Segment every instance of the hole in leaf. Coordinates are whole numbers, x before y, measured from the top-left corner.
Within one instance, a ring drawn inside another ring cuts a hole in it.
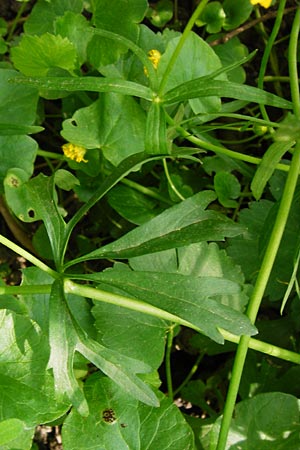
[[[78,125],[76,121],[77,120],[72,119],[71,122],[74,127],[77,127]]]
[[[30,218],[34,218],[35,217],[35,213],[33,209],[29,209],[28,211],[28,215]]]

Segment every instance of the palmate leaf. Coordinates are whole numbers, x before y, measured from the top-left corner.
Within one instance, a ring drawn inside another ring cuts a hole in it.
[[[184,246],[194,242],[223,240],[226,237],[232,237],[242,233],[245,230],[239,226],[225,216],[210,210],[206,211],[205,209],[216,197],[214,192],[210,191],[203,191],[166,210],[162,213],[146,223],[134,229],[116,241],[68,263],[70,265],[82,261],[101,258],[114,258],[125,259],[149,253],[153,253],[171,248]]]
[[[83,279],[114,286],[131,298],[140,300],[174,315],[188,322],[204,334],[219,343],[224,343],[223,337],[217,328],[222,328],[236,335],[246,334],[251,335],[256,333],[256,329],[251,324],[246,316],[214,299],[215,296],[236,294],[241,291],[239,284],[220,277],[197,277],[182,275],[177,273],[135,272],[124,270],[110,269],[100,273],[82,276]]]

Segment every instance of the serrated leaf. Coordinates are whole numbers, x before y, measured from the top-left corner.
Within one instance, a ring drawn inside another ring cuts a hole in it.
[[[58,17],[63,16],[67,11],[71,11],[75,13],[80,14],[83,8],[83,0],[40,0],[36,2],[31,12],[25,22],[24,27],[26,33],[34,35],[41,35],[47,32],[52,33],[54,32],[54,23]]]
[[[211,191],[203,191],[166,210],[162,213],[146,223],[128,233],[116,241],[73,261],[73,263],[85,260],[103,258],[128,258],[149,253],[153,253],[171,248],[183,246],[196,242],[211,240],[222,240],[227,236],[234,236],[240,234],[243,230],[228,218],[211,210],[205,211],[206,206],[215,199],[215,194]]]
[[[77,54],[73,45],[69,40],[58,35],[57,36],[47,33],[45,35],[39,36],[24,35],[18,46],[12,48],[11,53],[12,60],[15,67],[27,76],[46,76],[50,68],[60,68],[73,73],[76,63]]]
[[[240,286],[233,282],[220,277],[197,277],[168,273],[146,272],[134,272],[112,269],[102,273],[94,274],[84,277],[87,279],[113,285],[130,296],[146,302],[153,306],[158,307],[193,324],[202,332],[217,342],[221,343],[225,342],[217,328],[223,328],[237,335],[256,333],[255,329],[250,323],[248,319],[240,313],[214,300],[214,296],[225,294],[231,295],[240,292]]]
[[[221,250],[216,243],[210,243],[203,242],[192,244],[188,246],[133,258],[129,259],[129,264],[132,269],[136,271],[149,271],[165,273],[176,273],[196,277],[218,277],[233,281],[241,287],[242,292],[235,294],[229,294],[225,292],[214,297],[221,303],[237,310],[243,312],[248,299],[248,297],[244,291],[244,277],[241,268],[235,264],[232,258],[228,256],[225,250]]]
[[[145,449],[152,450],[172,448],[190,450],[194,450],[194,441],[192,431],[174,404],[159,392],[160,406],[155,408],[143,405],[132,398],[106,378],[98,374],[94,374],[85,384],[85,391],[90,410],[90,416],[84,420],[74,411],[68,416],[63,427],[63,441],[65,450],[93,450],[96,442],[100,442],[96,450],[102,450],[112,448],[116,450],[123,450],[128,449],[132,450]],[[166,430],[173,430],[167,433]]]

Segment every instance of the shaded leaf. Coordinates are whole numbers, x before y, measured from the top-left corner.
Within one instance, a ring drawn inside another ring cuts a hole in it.
[[[226,217],[213,211],[204,211],[208,204],[215,199],[215,194],[211,191],[203,191],[166,210],[162,213],[146,223],[128,233],[116,241],[73,261],[72,263],[90,259],[107,258],[128,258],[149,253],[153,253],[171,248],[183,246],[195,242],[211,240],[222,240],[227,236],[234,236],[240,234],[243,230],[236,224]]]
[[[103,450],[111,448],[118,450],[152,450],[172,448],[190,450],[194,450],[193,433],[175,405],[168,399],[158,392],[160,407],[154,408],[142,404],[130,397],[122,390],[105,377],[95,373],[85,384],[85,391],[91,414],[84,420],[75,410],[68,416],[63,427],[63,441],[65,450],[91,450],[95,448],[95,442],[99,442],[96,450]]]

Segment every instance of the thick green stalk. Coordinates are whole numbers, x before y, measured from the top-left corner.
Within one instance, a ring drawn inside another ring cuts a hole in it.
[[[33,255],[18,245],[14,243],[2,235],[0,235],[0,243],[4,245],[12,250],[16,253],[23,257],[42,270],[47,273],[54,278],[59,278],[60,275],[55,271],[41,261]]]
[[[267,42],[261,63],[258,79],[258,87],[263,89],[264,77],[273,46],[280,28],[285,8],[286,0],[281,0],[278,9],[275,22],[270,36]],[[268,115],[266,109],[264,105],[260,105],[260,109],[263,117],[265,120],[269,120]]]
[[[168,396],[172,401],[174,397],[173,390],[172,372],[171,363],[171,355],[173,343],[174,333],[174,325],[171,325],[171,326],[168,331],[167,338],[166,351],[165,358],[166,376],[167,384]]]
[[[275,222],[257,279],[248,307],[247,314],[252,323],[254,324],[269,278],[279,247],[286,224],[291,206],[298,178],[300,167],[300,141],[297,141],[279,208]],[[217,446],[216,450],[223,450],[225,449],[231,421],[238,393],[239,386],[248,349],[250,338],[249,336],[242,336],[240,340],[234,364],[228,392]],[[293,103],[295,116],[300,120],[300,111],[299,90],[297,64],[297,47],[300,25],[300,10],[298,9],[295,16],[290,38],[289,51],[289,68],[291,83],[291,92]]]
[[[209,0],[203,0],[199,4],[190,18],[184,30],[172,56],[167,66],[161,81],[159,88],[158,97],[162,96],[163,91],[168,79],[170,72],[171,72],[183,46],[197,19],[203,11],[205,7]]]

